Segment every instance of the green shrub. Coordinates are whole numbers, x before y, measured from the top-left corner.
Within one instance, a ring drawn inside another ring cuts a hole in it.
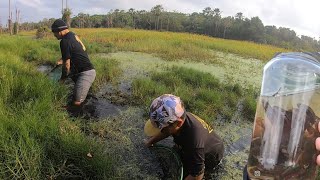
[[[245,118],[249,121],[253,122],[255,117],[256,108],[257,104],[257,97],[258,99],[257,95],[254,95],[254,92],[252,96],[256,98],[249,98],[248,96],[244,98],[243,105],[243,114]]]
[[[95,56],[91,58],[97,73],[96,78],[93,85],[93,90],[95,91],[100,87],[108,82],[115,81],[117,77],[119,77],[122,73],[122,71],[119,66],[119,62],[114,59],[107,59],[99,57],[95,57]]]
[[[51,31],[49,27],[45,26],[41,26],[37,29],[36,34],[36,38],[41,39],[49,36],[50,34],[51,36]]]

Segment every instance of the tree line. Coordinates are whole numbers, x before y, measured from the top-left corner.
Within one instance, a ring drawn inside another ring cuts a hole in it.
[[[202,12],[194,12],[190,14],[181,13],[176,11],[172,12],[167,11],[160,5],[155,5],[150,11],[144,10],[136,10],[132,8],[126,11],[117,9],[109,11],[107,14],[101,15],[92,15],[81,13],[68,20],[71,26],[75,28],[126,28],[141,29],[161,31],[184,32],[200,34],[215,37],[228,39],[252,41],[258,43],[274,45],[276,46],[299,51],[320,51],[320,39],[319,41],[312,37],[302,35],[299,37],[294,30],[285,27],[265,26],[258,16],[250,18],[244,17],[243,13],[239,12],[233,16],[221,17],[221,9],[207,7],[202,10]],[[34,29],[44,26],[50,26],[54,19],[44,19],[37,23],[25,23],[21,24],[21,29],[26,30]],[[71,12],[70,10],[66,11],[70,17]]]

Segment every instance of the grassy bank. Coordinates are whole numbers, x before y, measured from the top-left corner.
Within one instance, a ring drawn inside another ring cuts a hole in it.
[[[0,145],[0,179],[54,179],[85,178],[104,179],[112,176],[112,164],[113,159],[105,153],[103,144],[98,140],[91,138],[85,136],[81,130],[81,123],[69,120],[67,114],[60,110],[61,105],[65,102],[65,91],[64,87],[52,82],[46,77],[38,72],[34,66],[26,61],[38,61],[38,63],[46,61],[45,56],[49,59],[55,56],[56,49],[48,48],[54,43],[43,41],[33,40],[22,37],[15,37],[1,36],[0,49],[0,112],[1,116],[0,125],[0,132],[1,136]],[[30,53],[29,50],[34,50],[39,53]],[[27,55],[34,57],[28,60]],[[92,158],[87,156],[88,153],[92,154]]]
[[[268,45],[258,44],[245,41],[239,41],[222,39],[199,35],[184,33],[162,32],[148,31],[144,30],[118,29],[110,28],[106,29],[98,28],[93,29],[71,29],[79,35],[88,47],[88,50],[92,53],[103,52],[127,51],[148,53],[150,54],[154,54],[167,60],[187,59],[200,62],[209,62],[216,56],[210,51],[219,51],[236,54],[248,58],[254,58],[266,61],[271,59],[275,53],[289,51],[286,49],[280,48]],[[27,35],[31,34],[27,32],[22,34]],[[52,35],[48,39],[54,39]]]
[[[184,59],[188,59],[196,61],[206,62],[215,57],[211,52],[211,50],[237,54],[244,57],[253,58],[264,60],[269,60],[273,57],[275,53],[288,51],[288,50],[267,45],[258,44],[250,42],[242,41],[228,40],[198,35],[183,33],[159,32],[140,30],[109,29],[108,29],[72,29],[78,34],[83,37],[88,41],[98,43],[105,47],[111,47],[118,51],[128,51],[150,53],[155,54],[167,60]]]
[[[151,155],[147,154],[142,154],[143,126],[146,119],[143,113],[147,111],[152,99],[164,93],[170,93],[180,96],[187,106],[188,110],[198,115],[211,123],[222,122],[217,130],[223,138],[232,143],[243,135],[234,126],[241,130],[245,127],[249,131],[250,122],[241,120],[242,126],[229,122],[238,119],[238,113],[246,120],[252,121],[256,107],[255,100],[260,84],[261,69],[264,63],[272,57],[275,52],[286,50],[252,43],[217,39],[192,34],[116,29],[72,29],[80,36],[87,48],[91,59],[97,71],[97,76],[92,88],[96,92],[108,82],[112,82],[116,88],[121,88],[121,83],[130,86],[127,90],[133,93],[128,99],[140,106],[129,108],[116,117],[107,118],[99,121],[87,121],[80,119],[70,119],[64,111],[58,109],[65,101],[64,87],[49,81],[46,77],[35,70],[38,64],[53,63],[60,57],[59,42],[52,36],[45,39],[32,39],[32,33],[27,33],[22,36],[0,36],[0,81],[1,85],[0,104],[0,114],[3,119],[0,123],[1,143],[1,150],[0,179],[54,179],[81,178],[96,179],[154,179],[154,169],[142,168],[153,164],[144,164]],[[246,162],[247,151],[243,150],[241,156],[234,154],[237,159],[230,159],[227,171],[235,172],[236,176],[227,176],[227,179],[240,179],[242,171],[238,167]],[[236,138],[230,138],[231,133]],[[110,94],[103,95],[108,98]],[[89,152],[93,157],[87,156]],[[252,90],[251,85],[256,86]]]
[[[224,84],[208,73],[204,73],[191,69],[179,67],[174,67],[165,72],[157,73],[153,73],[150,78],[142,78],[133,81],[133,94],[136,102],[140,104],[144,104],[144,107],[148,107],[154,98],[161,95],[161,94],[168,93],[174,94],[181,97],[186,105],[186,109],[204,118],[212,123],[217,118],[230,121],[232,117],[239,107],[240,105],[242,108],[242,116],[253,121],[256,105],[255,101],[257,96],[254,89],[243,89],[239,84],[232,85]]]

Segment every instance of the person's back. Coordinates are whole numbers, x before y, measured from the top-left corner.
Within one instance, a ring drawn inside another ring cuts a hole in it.
[[[181,132],[177,135],[173,135],[175,143],[180,146],[181,150],[183,164],[186,164],[186,169],[191,175],[196,176],[205,168],[207,173],[215,167],[219,163],[223,156],[224,148],[223,142],[219,136],[214,132],[212,127],[210,126],[203,120],[197,116],[187,111],[185,121],[181,128]]]
[[[60,42],[60,46],[62,54],[62,58],[65,59],[70,59],[71,63],[70,74],[72,75],[76,75],[79,73],[90,70],[94,69],[93,65],[92,64],[89,59],[88,55],[86,51],[86,47],[83,44],[79,37],[74,33],[70,31],[64,36],[62,38]]]
[[[57,61],[57,65],[63,65],[61,77],[59,81],[63,84],[67,78],[71,78],[75,82],[74,89],[73,98],[73,102],[71,106],[75,106],[78,110],[86,98],[89,90],[96,76],[96,72],[88,57],[85,47],[77,35],[70,31],[69,31],[68,27],[66,23],[60,19],[56,19],[52,24],[51,29],[54,35],[60,42],[60,48],[62,57]],[[67,106],[67,109],[71,108]]]

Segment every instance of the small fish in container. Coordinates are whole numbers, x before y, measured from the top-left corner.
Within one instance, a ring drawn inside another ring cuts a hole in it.
[[[248,174],[251,179],[290,180],[294,179],[303,180],[315,179],[317,171],[316,158],[318,153],[315,147],[315,139],[319,136],[318,125],[320,114],[320,53],[281,53],[276,56],[264,66],[261,91],[257,106],[247,168]]]

